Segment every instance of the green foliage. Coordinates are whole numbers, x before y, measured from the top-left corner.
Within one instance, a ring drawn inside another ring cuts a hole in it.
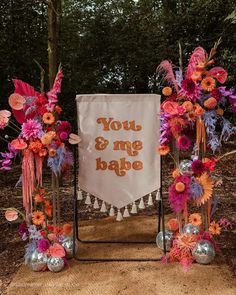
[[[75,109],[74,104],[75,93],[94,93],[98,92],[113,93],[138,93],[159,91],[159,85],[155,78],[155,71],[158,64],[164,59],[170,59],[178,66],[178,44],[180,40],[183,50],[183,64],[186,65],[189,56],[194,48],[199,45],[209,50],[221,35],[222,39],[217,60],[218,64],[222,64],[229,72],[229,86],[235,86],[236,66],[236,32],[232,13],[236,5],[236,0],[156,0],[79,0],[63,0],[62,9],[61,29],[59,35],[59,58],[63,65],[65,77],[63,83],[63,92],[61,96],[62,106],[67,117],[72,116],[71,109]],[[47,10],[46,1],[34,0],[2,0],[0,4],[0,98],[0,108],[6,105],[7,97],[12,90],[11,78],[16,77],[39,87],[40,81],[40,74],[38,68],[32,60],[36,59],[47,72]],[[231,14],[230,18],[224,19]]]

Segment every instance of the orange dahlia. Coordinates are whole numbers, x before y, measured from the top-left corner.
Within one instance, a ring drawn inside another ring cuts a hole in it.
[[[53,114],[49,112],[48,112],[44,114],[42,120],[43,118],[43,122],[46,124],[50,125],[54,123],[55,122],[55,118]]]
[[[43,212],[39,211],[34,211],[36,212],[33,212],[32,216],[32,220],[35,225],[42,225],[45,219]]]
[[[196,226],[200,226],[202,223],[201,215],[197,213],[194,213],[189,216],[189,221],[192,225]]]
[[[219,224],[214,221],[210,223],[209,232],[213,235],[220,235],[221,231],[221,226],[220,228]]]
[[[202,89],[209,92],[213,90],[215,88],[216,84],[215,79],[211,77],[207,77],[203,79],[201,83]]]

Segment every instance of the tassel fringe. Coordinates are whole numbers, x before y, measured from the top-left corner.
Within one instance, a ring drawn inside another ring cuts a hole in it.
[[[125,208],[124,212],[123,217],[130,217],[129,210],[128,212],[128,208],[126,205]]]
[[[88,192],[86,197],[85,204],[87,205],[91,205],[91,200],[90,195]]]
[[[122,221],[123,219],[122,212],[121,214],[120,209],[118,209],[116,221]]]

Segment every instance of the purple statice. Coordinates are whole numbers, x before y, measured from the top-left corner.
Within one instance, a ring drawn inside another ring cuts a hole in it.
[[[50,242],[46,239],[40,239],[38,242],[37,246],[37,250],[41,253],[45,252],[49,249],[50,245]]]
[[[160,144],[166,144],[170,141],[171,131],[170,126],[168,122],[170,115],[166,114],[163,111],[160,116],[160,121],[161,125],[160,130]]]
[[[202,196],[203,194],[203,187],[200,185],[201,184],[195,181],[192,181],[190,185],[191,197],[195,200],[196,200]]]
[[[3,153],[2,151],[0,154],[3,159],[1,160],[0,161],[0,170],[8,170],[12,169],[10,167],[12,163],[12,159],[16,157],[17,153],[17,152],[11,144],[9,142],[8,147],[8,152]]]
[[[181,82],[181,89],[180,91],[183,96],[188,100],[195,102],[196,101],[200,98],[201,90],[200,86],[191,79],[186,79]]]
[[[27,140],[32,139],[36,139],[41,137],[43,133],[42,129],[42,125],[37,121],[32,119],[30,119],[26,122],[22,124],[21,135],[23,138]]]
[[[31,240],[38,240],[42,239],[42,235],[41,235],[40,231],[38,231],[35,225],[31,225],[28,227],[29,237]]]

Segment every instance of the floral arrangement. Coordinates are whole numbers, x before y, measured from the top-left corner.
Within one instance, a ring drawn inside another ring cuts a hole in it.
[[[26,212],[26,218],[32,210],[32,195],[35,185],[42,185],[42,172],[43,162],[47,160],[47,164],[51,169],[56,178],[62,173],[66,171],[72,164],[72,154],[66,146],[71,130],[71,124],[67,121],[58,120],[63,108],[59,107],[57,95],[61,90],[61,83],[63,75],[60,67],[52,89],[46,93],[43,92],[39,93],[30,85],[20,80],[13,80],[15,91],[9,98],[9,103],[12,112],[5,110],[0,110],[0,129],[10,128],[17,132],[17,137],[8,143],[8,151],[0,153],[0,170],[9,170],[13,160],[19,154],[22,159],[22,184],[23,202]],[[12,114],[17,122],[11,119]],[[6,138],[1,137],[2,140],[6,140]]]
[[[199,251],[204,249],[200,247],[204,240],[210,252],[204,256],[207,256],[211,251],[211,255],[217,248],[213,237],[220,234],[221,228],[229,226],[230,222],[224,218],[217,223],[213,218],[217,203],[217,199],[213,194],[213,188],[221,184],[221,180],[216,173],[216,165],[221,157],[215,154],[220,151],[222,142],[227,140],[230,136],[236,132],[236,127],[224,117],[224,111],[230,107],[232,112],[236,112],[236,95],[234,89],[227,89],[224,85],[227,79],[227,71],[221,67],[215,66],[214,58],[219,41],[211,50],[209,56],[202,47],[195,48],[191,56],[184,76],[181,66],[175,73],[170,61],[165,60],[157,67],[157,72],[164,75],[164,79],[169,85],[163,88],[162,93],[165,99],[161,106],[161,130],[160,145],[157,149],[161,156],[170,155],[174,161],[173,182],[169,188],[169,203],[177,217],[168,221],[168,229],[173,233],[170,251],[163,261],[179,261],[187,270],[194,260],[200,263],[209,263],[212,259],[202,261],[203,254],[199,256]],[[197,207],[192,214],[188,212]]]
[[[37,92],[32,86],[20,80],[13,80],[15,88],[14,93],[10,95],[8,101],[11,108],[11,112],[7,110],[0,110],[0,129],[10,128],[16,132],[16,136],[9,142],[7,140],[10,136],[0,136],[0,139],[8,142],[8,150],[0,153],[0,170],[10,170],[14,159],[17,155],[21,159],[22,173],[20,180],[18,182],[22,184],[23,205],[25,210],[25,215],[15,208],[1,209],[5,211],[5,216],[8,221],[14,221],[20,217],[24,220],[20,225],[19,231],[23,240],[29,240],[26,250],[25,259],[27,263],[31,264],[33,270],[40,271],[48,268],[53,271],[59,271],[64,267],[66,254],[71,256],[73,248],[73,241],[70,237],[72,228],[70,224],[61,225],[60,218],[59,185],[59,176],[63,173],[67,172],[73,163],[72,154],[67,146],[67,142],[76,144],[78,140],[77,135],[71,133],[71,126],[69,122],[59,120],[62,109],[58,103],[58,95],[61,90],[61,84],[63,75],[61,66],[60,67],[51,90],[45,93],[41,74],[41,92]],[[53,194],[53,207],[43,186],[43,163],[47,163],[47,166],[51,169],[54,189]]]
[[[19,233],[24,241],[28,240],[28,243],[26,247],[25,259],[25,263],[30,265],[32,262],[32,255],[44,255],[45,259],[43,264],[35,260],[34,270],[41,271],[45,271],[48,267],[47,262],[50,257],[59,258],[63,260],[63,267],[67,262],[66,257],[71,258],[73,250],[72,242],[68,243],[71,239],[72,225],[67,223],[62,226],[56,226],[52,224],[52,205],[44,188],[38,187],[34,189],[33,198],[33,212],[29,216],[28,220],[26,220],[26,216],[16,208],[10,208],[4,209],[5,213],[5,218],[10,222],[20,219],[24,220],[19,224]]]

